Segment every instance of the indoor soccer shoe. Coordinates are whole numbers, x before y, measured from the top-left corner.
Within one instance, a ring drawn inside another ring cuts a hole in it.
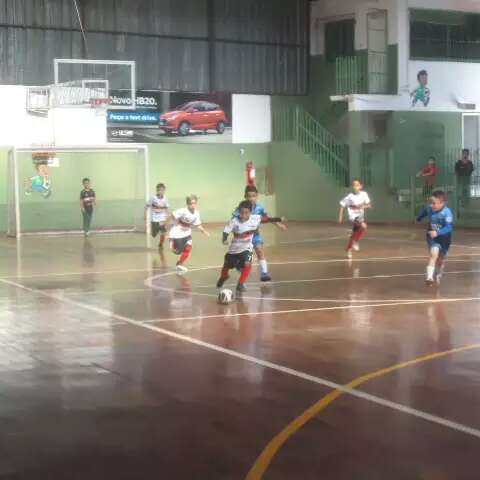
[[[262,273],[260,278],[261,282],[267,282],[271,281],[271,275],[270,277],[269,273]]]
[[[218,288],[222,288],[226,281],[227,281],[228,277],[227,278],[223,278],[221,277],[217,282],[216,287]]]
[[[177,265],[176,267],[176,271],[177,275],[183,275],[188,272],[188,269],[185,267],[181,265]]]
[[[358,242],[354,242],[352,246],[352,249],[357,252],[360,251],[360,247]]]
[[[426,278],[425,282],[426,286],[429,286],[430,287],[434,285],[435,281],[433,278]]]
[[[348,249],[346,253],[347,254],[347,258],[350,259],[352,259],[353,256],[352,251],[351,249]]]
[[[237,293],[242,293],[246,291],[247,289],[245,285],[240,283],[238,283],[236,289]]]

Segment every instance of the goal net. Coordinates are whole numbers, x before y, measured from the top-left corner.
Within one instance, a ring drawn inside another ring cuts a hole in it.
[[[97,200],[93,215],[91,232],[145,232],[144,206],[148,193],[148,151],[146,146],[131,146],[126,147],[87,147],[83,148],[67,147],[34,149],[30,148],[17,148],[9,151],[7,183],[8,201],[8,235],[13,236],[43,234],[65,234],[82,232],[82,215],[80,203],[80,193],[83,188],[82,183],[83,178],[89,178]]]

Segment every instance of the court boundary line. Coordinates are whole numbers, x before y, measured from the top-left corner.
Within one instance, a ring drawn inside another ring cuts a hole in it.
[[[300,309],[265,311],[231,313],[208,315],[201,315],[186,317],[175,317],[146,320],[142,322],[147,324],[160,323],[167,323],[171,322],[190,321],[207,320],[217,318],[229,318],[268,315],[277,315],[329,311],[337,311],[342,310],[371,308],[392,307],[414,305],[429,305],[433,303],[449,303],[472,302],[476,302],[480,301],[480,297],[473,297],[466,299],[447,299],[427,300],[393,303],[387,303],[347,305]]]
[[[361,280],[380,279],[399,278],[404,277],[425,276],[425,271],[420,273],[390,274],[384,274],[365,276],[360,276],[328,277],[309,279],[300,279],[276,281],[271,281],[266,284],[263,282],[250,282],[247,284],[251,286],[268,285],[279,285],[293,283],[310,283],[334,281],[349,280]],[[442,275],[457,275],[469,273],[480,273],[480,270],[464,270],[462,271],[445,271]],[[212,285],[195,285],[195,288],[212,288]],[[223,286],[235,286],[235,283],[227,283]]]
[[[98,314],[102,316],[124,322],[129,325],[155,332],[171,338],[235,358],[297,378],[335,390],[339,390],[351,396],[365,400],[424,420],[480,439],[480,431],[472,427],[401,404],[358,390],[346,387],[340,384],[284,366],[223,347],[152,325],[115,313],[109,310],[44,292],[10,280],[0,279],[0,282],[31,293]]]
[[[245,480],[262,480],[265,473],[278,453],[289,439],[309,422],[315,418],[332,404],[336,400],[344,394],[342,390],[336,389],[323,396],[322,398],[300,414],[291,421],[276,435],[272,439],[262,451],[258,457],[245,478]],[[368,373],[355,378],[344,385],[349,388],[355,389],[370,381],[400,370],[459,353],[475,350],[480,348],[480,344],[477,343],[451,349],[447,351],[437,352],[425,355]]]
[[[359,280],[398,278],[406,277],[423,276],[426,274],[422,273],[406,273],[404,274],[380,275],[362,276],[328,277],[312,279],[301,279],[278,281],[271,281],[266,284],[263,282],[249,282],[249,286],[281,285],[291,283],[307,283],[322,282],[346,280],[350,280],[354,281]],[[131,288],[104,290],[88,291],[73,290],[71,291],[64,290],[66,294],[72,296],[79,296],[83,295],[87,296],[102,295],[113,295],[125,293],[151,292],[152,288],[143,286],[143,288]],[[445,271],[443,275],[458,275],[472,273],[480,273],[480,270],[463,270],[461,271]],[[213,285],[195,285],[194,288],[213,288]],[[227,283],[224,287],[234,287],[236,283]]]
[[[258,300],[262,301],[269,300],[273,302],[283,302],[320,303],[331,303],[335,304],[346,303],[355,304],[382,303],[397,303],[399,304],[416,302],[429,303],[438,303],[438,299],[375,299],[313,299],[291,298],[278,298],[258,297],[242,295],[241,300]],[[152,289],[152,291],[159,291],[172,293],[176,292],[185,295],[201,297],[217,298],[218,293],[205,293],[159,286],[153,285],[153,281],[166,277],[177,275],[175,271],[171,271],[148,277],[144,280],[144,285]],[[463,298],[449,298],[441,299],[444,301],[471,301],[480,299],[480,297],[465,297]],[[212,266],[206,266],[189,270],[190,274],[200,271],[210,270],[220,267]]]
[[[155,267],[149,268],[145,268],[137,269],[111,270],[100,270],[88,271],[88,270],[72,272],[57,272],[14,275],[8,275],[0,277],[0,280],[28,279],[50,277],[61,277],[87,275],[95,275],[102,274],[106,275],[124,273],[138,273],[152,271],[163,271],[169,267]],[[417,256],[378,257],[363,257],[351,259],[345,258],[299,260],[295,260],[280,262],[269,262],[269,265],[311,264],[336,263],[366,263],[374,261],[393,262],[397,260],[409,260],[413,261],[422,260],[427,261],[427,255],[419,255]],[[480,257],[480,253],[464,253],[456,255],[449,255],[450,262],[459,260],[451,260],[464,257]],[[207,267],[210,268],[221,268],[221,265]]]

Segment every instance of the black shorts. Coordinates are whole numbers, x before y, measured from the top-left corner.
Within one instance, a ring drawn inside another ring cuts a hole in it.
[[[155,222],[151,222],[151,233],[152,237],[156,237],[160,231],[163,235],[164,234],[167,232],[166,225],[165,223]]]
[[[184,252],[186,246],[188,245],[192,245],[192,236],[182,238],[178,239],[171,239],[170,241],[172,250],[175,254],[180,255]]]
[[[226,253],[224,263],[224,268],[242,270],[245,266],[246,263],[252,263],[253,257],[253,253],[250,251],[245,251],[238,254],[234,254]]]

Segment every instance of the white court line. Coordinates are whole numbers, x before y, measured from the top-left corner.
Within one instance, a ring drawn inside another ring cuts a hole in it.
[[[392,299],[360,299],[346,298],[342,299],[334,298],[307,299],[301,298],[290,298],[268,297],[262,296],[258,297],[242,295],[242,300],[258,300],[263,301],[268,300],[274,302],[283,302],[320,303],[331,303],[335,304],[344,303],[359,304],[380,303],[388,303],[409,304],[413,302],[435,303],[439,301],[438,298],[428,299],[411,299],[413,298],[403,299],[398,298]],[[144,281],[144,285],[155,291],[159,291],[182,294],[190,296],[217,298],[219,293],[202,293],[189,290],[185,291],[178,289],[156,285],[152,282],[166,277],[176,275],[176,272],[167,272],[159,275],[149,277]],[[445,298],[440,300],[453,302],[466,301],[471,301],[480,299],[480,297],[464,297],[460,298]],[[219,267],[207,266],[196,269],[191,269],[190,273],[201,271],[210,270]]]
[[[162,271],[166,268],[157,268],[154,267],[150,268],[115,270],[79,271],[71,272],[62,272],[42,273],[22,275],[8,275],[0,278],[5,280],[18,279],[24,279],[50,277],[64,277],[71,276],[94,275],[104,274],[106,275],[124,273],[139,273],[153,271]],[[409,260],[413,261],[422,260],[427,261],[427,255],[419,255],[417,256],[367,257],[350,259],[344,258],[335,259],[307,260],[279,262],[269,262],[269,265],[307,264],[351,263],[380,261],[389,262],[394,262],[398,260]],[[453,259],[467,257],[479,257],[480,253],[466,253],[455,255],[449,255],[448,258],[451,261],[462,261],[467,262],[472,260],[451,260]],[[207,267],[210,268],[221,268],[221,265]]]
[[[111,274],[124,273],[142,273],[146,271],[161,271],[166,269],[164,268],[143,268],[139,269],[110,270],[102,270],[92,271],[84,270],[86,271],[68,272],[63,272],[41,273],[35,274],[17,275],[13,275],[2,277],[0,279],[10,280],[11,279],[28,279],[32,278],[55,277],[77,276],[86,275]]]
[[[107,295],[115,295],[123,293],[151,292],[150,288],[145,287],[143,288],[119,289],[117,290],[102,290],[82,292],[83,291],[72,291],[64,290],[65,294],[69,296],[84,296]]]
[[[350,277],[328,277],[312,279],[301,279],[278,281],[271,281],[267,283],[263,282],[249,282],[249,286],[264,286],[297,283],[310,283],[334,281],[345,280],[355,280],[382,279],[408,277],[423,277],[426,273],[407,273],[403,274],[379,275]],[[143,288],[115,289],[91,291],[64,290],[65,294],[71,296],[83,296],[106,295],[115,295],[125,293],[152,292],[152,287],[145,287]],[[454,271],[444,272],[444,275],[450,275],[470,273],[480,273],[480,270],[467,270],[463,271]],[[195,289],[215,288],[213,284],[207,285],[194,285]],[[227,283],[225,286],[235,287],[236,283]],[[158,289],[153,290],[158,291]]]
[[[334,263],[348,263],[367,262],[378,261],[393,262],[399,260],[408,260],[415,261],[420,259],[426,261],[429,257],[426,255],[420,255],[416,256],[412,255],[411,256],[383,257],[366,257],[349,259],[347,258],[336,259],[291,261],[279,262],[269,262],[269,265],[278,265],[301,264]],[[467,257],[475,257],[480,256],[480,253],[464,253],[466,254],[449,255],[447,259]],[[222,268],[220,266],[215,268]]]
[[[310,283],[323,282],[347,280],[384,279],[406,277],[410,277],[425,276],[425,272],[420,273],[390,274],[392,275],[383,274],[367,276],[360,276],[352,277],[354,276],[334,277],[326,277],[310,279],[297,279],[265,282],[249,282],[248,285],[253,286],[263,285],[264,286],[297,283]],[[444,275],[448,275],[470,273],[480,273],[480,270],[467,270],[463,271],[456,271],[444,272]],[[212,284],[208,285],[195,285],[194,288],[197,289],[213,288]],[[235,287],[236,283],[227,283],[225,286]]]
[[[404,405],[355,389],[349,388],[337,383],[293,369],[232,350],[152,325],[141,322],[128,317],[117,314],[108,310],[64,298],[22,285],[16,282],[0,279],[1,282],[28,292],[80,308],[106,317],[115,319],[137,327],[152,331],[172,338],[235,358],[316,384],[340,391],[344,393],[393,410],[398,411],[447,428],[475,437],[480,439],[480,430]]]
[[[314,243],[326,241],[345,239],[349,238],[348,237],[348,234],[351,233],[351,230],[347,230],[349,231],[343,235],[339,236],[328,237],[314,238],[300,240],[288,241],[280,242],[268,245],[269,247],[273,247],[277,245],[288,245],[295,244]]]
[[[423,244],[427,249],[426,240],[407,240],[386,238],[375,236],[369,236],[364,239],[368,242],[368,240],[381,241],[392,243],[396,243]],[[463,248],[480,249],[480,246],[464,245],[465,244],[452,243],[450,248]]]
[[[268,311],[263,311],[239,313],[230,313],[210,315],[200,315],[188,317],[174,317],[168,318],[147,320],[143,322],[148,324],[155,323],[165,323],[192,320],[194,321],[218,318],[224,318],[249,317],[267,315],[292,314],[314,312],[372,308],[388,307],[412,305],[422,305],[434,303],[448,303],[469,302],[480,301],[480,297],[473,297],[471,298],[454,299],[414,300],[405,302],[389,303],[383,303],[361,304],[326,307]]]

